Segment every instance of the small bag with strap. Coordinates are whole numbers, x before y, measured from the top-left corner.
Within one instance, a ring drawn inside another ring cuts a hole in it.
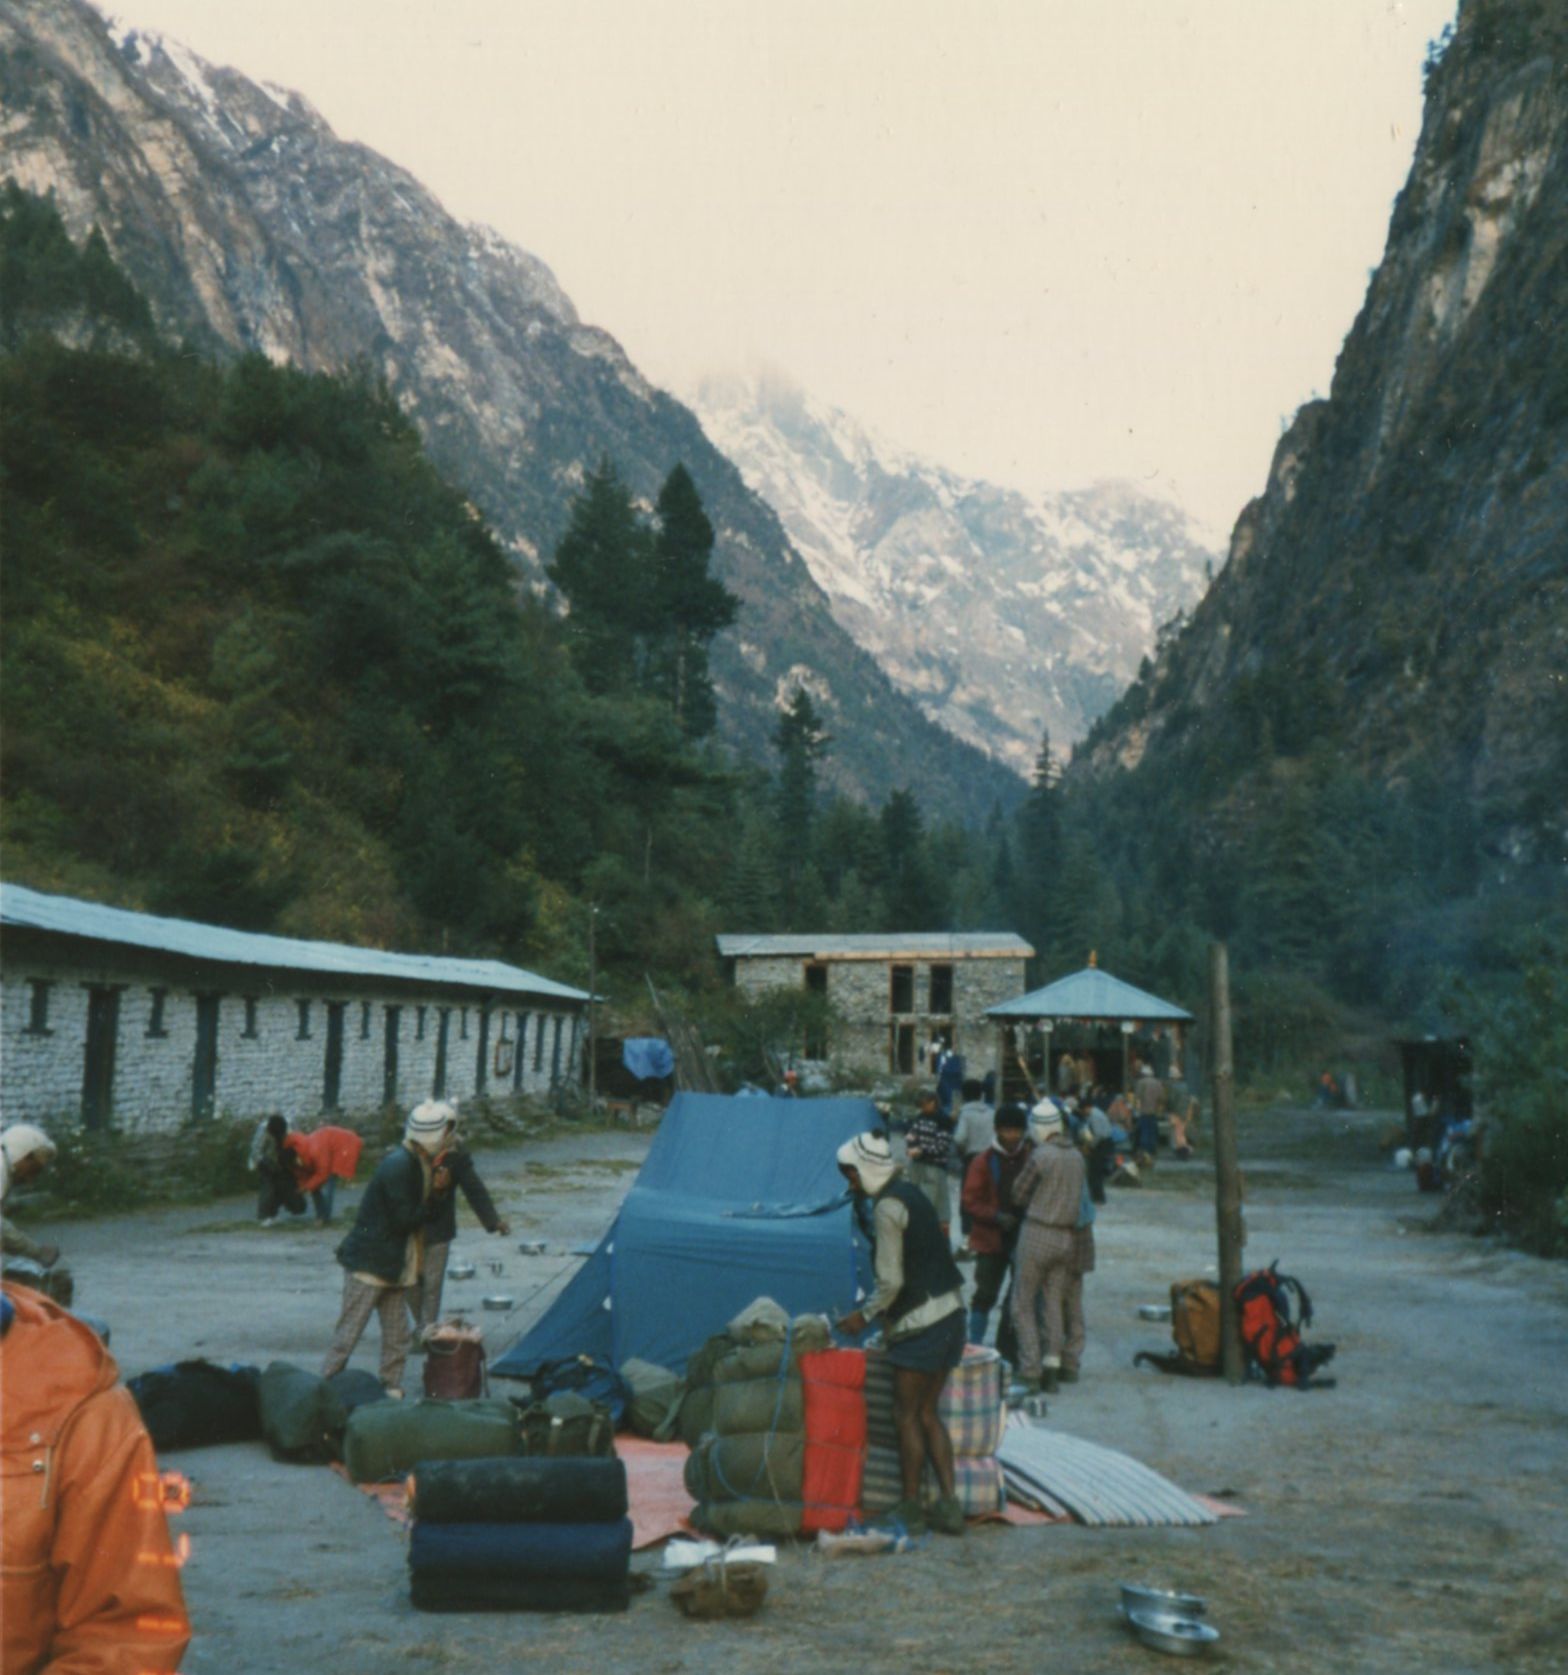
[[[425,1397],[448,1400],[472,1399],[486,1394],[486,1356],[481,1331],[460,1319],[452,1319],[441,1322],[427,1331],[424,1342],[426,1351],[423,1374]]]

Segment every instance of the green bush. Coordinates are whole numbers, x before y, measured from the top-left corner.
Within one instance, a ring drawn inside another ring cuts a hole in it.
[[[1568,1255],[1568,977],[1561,960],[1529,968],[1517,993],[1493,1005],[1476,1036],[1476,1078],[1486,1121],[1481,1170],[1481,1207],[1524,1247],[1543,1255]]]
[[[257,1181],[248,1168],[248,1157],[255,1126],[253,1121],[226,1118],[190,1123],[181,1130],[174,1171],[179,1180],[183,1196],[199,1199],[227,1196],[251,1190]]]
[[[57,1148],[57,1155],[40,1183],[56,1206],[76,1212],[109,1213],[140,1208],[151,1197],[143,1166],[136,1158],[125,1136],[108,1129],[89,1130],[76,1121],[62,1120],[47,1124],[47,1129]]]

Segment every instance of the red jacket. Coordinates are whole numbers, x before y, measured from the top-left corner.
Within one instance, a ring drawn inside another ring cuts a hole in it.
[[[354,1131],[340,1127],[325,1126],[308,1133],[289,1134],[284,1145],[301,1157],[304,1166],[296,1178],[298,1189],[307,1193],[317,1191],[332,1174],[349,1181],[354,1178],[363,1145],[363,1138]]]
[[[997,1217],[1005,1212],[1017,1220],[1018,1214],[1011,1200],[1011,1188],[1032,1151],[1031,1143],[1026,1138],[1015,1154],[1008,1156],[993,1146],[971,1158],[962,1187],[961,1206],[970,1219],[970,1246],[977,1254],[1001,1254],[1009,1248],[1010,1235],[1003,1233]]]
[[[7,1282],[3,1293],[15,1311],[0,1343],[0,1466],[3,1471],[3,1591],[0,1595],[0,1667],[9,1675],[165,1675],[175,1671],[191,1638],[152,1446],[131,1395],[119,1384],[116,1364],[94,1331],[40,1294]]]

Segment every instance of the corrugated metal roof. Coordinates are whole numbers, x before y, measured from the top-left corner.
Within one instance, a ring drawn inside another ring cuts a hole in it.
[[[725,958],[776,957],[829,958],[928,957],[935,958],[983,956],[1029,958],[1035,950],[1017,934],[1000,932],[950,933],[948,932],[847,935],[812,934],[758,935],[719,935],[716,940],[720,955]]]
[[[1002,1019],[1073,1018],[1145,1021],[1192,1021],[1191,1014],[1096,967],[1090,967],[1018,998],[988,1009],[986,1016]]]
[[[325,942],[298,940],[160,917],[4,884],[0,886],[0,924],[172,954],[209,963],[265,967],[347,978],[380,978],[436,986],[450,986],[586,1003],[587,993],[503,962],[396,953]]]

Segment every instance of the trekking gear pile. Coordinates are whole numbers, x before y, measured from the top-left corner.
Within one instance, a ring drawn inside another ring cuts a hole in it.
[[[1317,1376],[1337,1352],[1334,1344],[1305,1344],[1301,1333],[1312,1324],[1313,1308],[1305,1289],[1296,1278],[1278,1273],[1278,1261],[1246,1275],[1236,1286],[1233,1296],[1248,1377],[1273,1387],[1328,1388],[1335,1382]],[[1175,1353],[1138,1352],[1133,1364],[1147,1363],[1162,1372],[1195,1377],[1218,1376],[1221,1360],[1221,1295],[1217,1286],[1205,1279],[1188,1279],[1171,1285],[1171,1322]]]

